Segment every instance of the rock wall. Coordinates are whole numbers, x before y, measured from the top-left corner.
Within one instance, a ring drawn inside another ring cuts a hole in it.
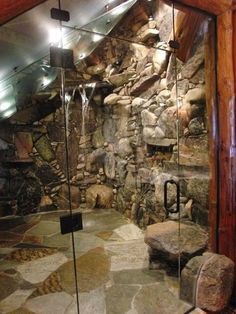
[[[90,101],[85,119],[85,126],[82,132],[82,99],[78,90],[68,111],[69,131],[69,149],[70,177],[72,188],[73,209],[86,201],[86,190],[94,185],[107,185],[110,204],[144,229],[149,224],[163,221],[166,215],[163,206],[163,187],[165,180],[174,178],[180,182],[181,189],[180,205],[182,218],[206,225],[208,217],[208,149],[207,114],[205,95],[204,50],[204,38],[199,38],[192,49],[191,57],[184,63],[177,59],[167,42],[171,37],[171,28],[165,22],[171,19],[171,8],[164,6],[162,14],[157,14],[155,19],[151,20],[139,12],[125,18],[114,31],[111,38],[106,38],[82,68],[84,80],[95,79],[112,87],[103,91],[97,87]],[[28,162],[26,170],[18,165],[0,163],[1,178],[1,191],[7,190],[7,180],[17,180],[10,173],[13,169],[22,172],[30,173],[40,185],[40,192],[33,207],[15,209],[12,213],[28,213],[35,211],[56,208],[64,209],[68,206],[65,173],[65,156],[63,110],[59,108],[45,117],[35,118],[28,130],[24,125],[24,132],[17,132],[12,128],[12,135],[0,136],[1,154],[10,154],[10,147],[13,148],[13,155]],[[169,190],[168,205],[172,209],[176,208],[175,190]],[[92,192],[96,199],[89,201],[95,208],[99,202],[99,193]],[[114,39],[116,36],[131,40],[131,42]],[[86,88],[87,97],[91,96],[91,88]],[[171,214],[170,219],[177,219],[177,214]],[[11,122],[11,126],[19,122],[16,118]],[[28,110],[23,120],[27,122]],[[110,196],[111,189],[113,193],[113,203]],[[130,25],[130,16],[135,19]],[[21,145],[16,141],[19,136]],[[178,79],[176,86],[175,73]],[[3,216],[6,210],[2,208]]]

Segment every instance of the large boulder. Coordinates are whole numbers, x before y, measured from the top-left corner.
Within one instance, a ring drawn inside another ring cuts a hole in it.
[[[198,307],[206,311],[220,313],[227,305],[230,299],[232,291],[234,278],[234,263],[230,259],[225,256],[211,253],[206,253],[201,256],[195,257],[188,262],[181,274],[181,291],[180,296],[183,300],[196,305]]]
[[[203,253],[207,246],[208,237],[207,233],[199,226],[193,223],[184,224],[176,222],[172,221],[165,221],[167,222],[158,223],[148,226],[146,231],[145,238],[145,242],[150,246],[151,250],[151,255],[153,254],[157,259],[159,258],[168,262],[176,264],[178,263],[179,251],[180,250],[181,259],[181,263],[184,264],[190,259],[195,256]],[[179,234],[179,226],[180,228],[180,237]]]
[[[93,185],[89,187],[86,192],[86,202],[88,207],[91,208],[109,208],[112,206],[113,198],[113,189],[110,187],[103,185]]]
[[[196,305],[201,308],[207,311],[217,312],[222,311],[229,301],[231,296],[234,283],[234,263],[228,258],[226,256],[214,254],[210,254],[209,257],[202,267],[198,282],[198,286],[196,298]]]

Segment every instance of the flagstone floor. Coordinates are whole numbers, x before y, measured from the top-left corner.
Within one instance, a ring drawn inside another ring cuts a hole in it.
[[[100,210],[94,211],[84,210],[83,215],[84,230],[74,232],[75,239],[76,261],[79,291],[80,314],[182,314],[191,307],[178,299],[178,281],[176,277],[170,275],[164,270],[150,269],[148,258],[147,247],[143,240],[143,232],[114,210]],[[21,314],[77,314],[76,297],[71,239],[71,235],[61,235],[59,217],[63,212],[37,214],[24,218],[2,220],[0,226],[0,278],[0,313]]]

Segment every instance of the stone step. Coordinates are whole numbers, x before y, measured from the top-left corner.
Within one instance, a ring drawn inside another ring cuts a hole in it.
[[[148,226],[145,235],[145,243],[149,245],[149,251],[150,259],[159,259],[168,263],[174,264],[178,265],[179,252],[181,257],[181,264],[183,265],[194,256],[201,255],[207,247],[208,235],[206,231],[198,225],[194,223],[180,223],[173,221],[165,221],[165,222],[153,224]]]

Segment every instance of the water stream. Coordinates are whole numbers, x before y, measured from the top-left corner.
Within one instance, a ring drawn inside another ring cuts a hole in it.
[[[79,92],[81,96],[82,104],[82,136],[85,136],[86,134],[86,123],[89,117],[88,111],[88,107],[91,99],[94,93],[95,87],[96,87],[96,83],[91,83],[88,85],[80,85],[79,88]],[[87,87],[91,87],[92,89],[90,94],[89,97],[88,97],[86,93],[86,89]]]

